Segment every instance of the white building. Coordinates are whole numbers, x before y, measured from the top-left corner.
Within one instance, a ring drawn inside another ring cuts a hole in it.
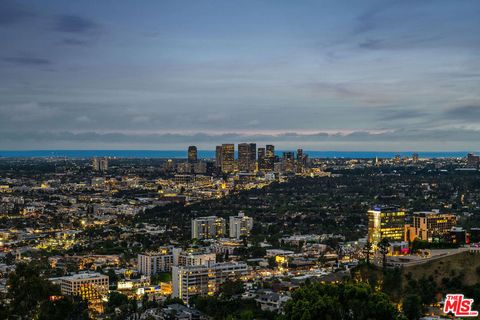
[[[109,286],[109,278],[107,275],[103,275],[99,273],[94,273],[91,272],[87,273],[81,273],[63,277],[53,279],[52,282],[60,284],[62,294],[67,295],[74,295],[82,297],[83,299],[90,300],[100,299],[108,294]]]
[[[181,299],[188,304],[190,297],[197,295],[206,296],[215,294],[218,290],[221,284],[225,282],[228,279],[238,279],[247,274],[247,264],[243,262],[227,262],[223,263],[208,263],[208,265],[196,266],[185,266],[173,267],[172,271],[173,296]]]
[[[245,216],[244,212],[239,212],[238,216],[230,216],[229,219],[229,234],[230,238],[234,238],[238,239],[244,236],[249,236],[251,231],[253,227],[253,218],[246,216]]]
[[[137,269],[141,274],[149,276],[163,272],[170,272],[173,266],[192,266],[205,265],[216,262],[216,253],[208,253],[200,251],[184,251],[180,248],[168,247],[163,247],[155,252],[149,252],[138,255],[138,262]]]
[[[174,264],[174,253],[182,250],[180,248],[176,248],[162,247],[158,251],[154,252],[149,252],[138,254],[137,269],[141,274],[150,276],[162,272],[169,272]]]
[[[206,217],[202,217],[191,220],[191,226],[192,232],[191,230],[192,239],[204,239],[219,238],[223,237],[226,232],[226,224],[225,219],[215,216],[210,216]]]

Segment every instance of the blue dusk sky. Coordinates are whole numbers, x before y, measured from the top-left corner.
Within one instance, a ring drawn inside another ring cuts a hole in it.
[[[407,150],[439,151],[480,149],[480,0],[322,1],[240,0],[104,1],[22,1],[0,0],[0,150],[43,149],[182,149],[192,143],[203,149],[213,149],[215,144],[234,142],[274,143],[280,149],[299,147],[310,150],[373,150],[384,151]]]

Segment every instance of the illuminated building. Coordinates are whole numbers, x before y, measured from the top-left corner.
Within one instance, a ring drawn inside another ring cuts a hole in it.
[[[229,234],[230,238],[234,238],[238,239],[244,236],[249,236],[251,231],[253,227],[253,218],[246,216],[245,216],[244,212],[239,212],[238,216],[230,216],[229,219]]]
[[[137,269],[141,274],[149,276],[163,272],[170,272],[173,266],[189,266],[206,265],[212,262],[216,262],[216,257],[215,253],[207,253],[200,251],[184,251],[180,248],[168,247],[161,247],[157,252],[149,252],[138,255],[138,264]]]
[[[250,149],[250,148],[249,144],[245,143],[240,143],[242,144],[238,144],[238,168],[240,172],[248,172],[249,170]]]
[[[63,277],[56,279],[60,281],[60,285],[62,294],[67,295],[74,295],[79,296],[83,299],[90,301],[93,300],[97,300],[107,296],[109,288],[109,277],[105,275],[98,273],[82,273]]]
[[[452,227],[452,228],[449,232],[450,242],[456,244],[468,244],[469,242],[469,240],[467,236],[466,230],[460,227]]]
[[[249,158],[248,167],[249,167],[248,171],[250,172],[254,172],[256,169],[257,154],[256,153],[256,143],[250,143],[249,146]]]
[[[173,297],[182,299],[187,305],[191,296],[210,296],[215,294],[218,290],[221,284],[225,282],[228,279],[238,279],[247,274],[247,264],[243,262],[226,262],[224,263],[209,263],[208,265],[184,267],[182,266],[172,268]]]
[[[288,172],[294,172],[295,162],[294,157],[294,153],[292,152],[283,152],[283,171]]]
[[[202,217],[191,220],[191,226],[192,230],[191,231],[192,239],[201,239],[220,238],[225,235],[226,231],[226,224],[225,219],[215,216],[210,216],[206,217]]]
[[[266,169],[270,171],[274,171],[275,155],[274,146],[272,145],[266,145]]]
[[[262,171],[266,170],[267,166],[266,165],[266,149],[264,148],[258,148],[258,170],[260,171]]]
[[[226,173],[230,173],[234,171],[234,151],[235,149],[234,144],[222,144],[221,155],[221,166],[222,172]]]
[[[412,217],[412,223],[405,226],[405,241],[413,241],[416,239],[432,242],[435,238],[439,239],[445,237],[456,224],[456,216],[452,214],[443,214],[436,211],[430,212],[415,212]]]
[[[174,261],[172,249],[170,248],[161,248],[156,252],[149,252],[141,254],[138,254],[138,263],[137,268],[138,272],[144,275],[150,276],[162,272],[170,272]]]
[[[188,163],[192,163],[192,164],[197,162],[197,147],[195,146],[189,146],[188,149]]]
[[[376,207],[368,211],[368,240],[375,247],[381,240],[385,238],[391,241],[401,241],[404,239],[405,217],[405,211],[394,207]]]

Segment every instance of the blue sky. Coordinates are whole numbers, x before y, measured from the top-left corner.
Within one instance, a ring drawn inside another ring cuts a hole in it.
[[[252,141],[260,143],[273,142],[282,149],[300,146],[312,150],[413,150],[479,150],[480,123],[480,1],[281,1],[277,0],[265,1],[21,1],[1,0],[0,7],[0,149],[77,149],[183,149],[191,143],[208,150],[218,143]]]

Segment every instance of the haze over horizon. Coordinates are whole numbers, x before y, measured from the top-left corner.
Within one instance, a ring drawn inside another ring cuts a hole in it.
[[[183,150],[189,145],[196,145],[202,150],[213,150],[216,144],[245,142],[272,143],[280,150],[301,147],[307,150],[380,151],[474,151],[479,149],[480,123],[480,1],[241,1],[144,1],[142,7],[126,1],[0,1],[0,39],[3,44],[0,59],[0,150],[94,149]]]

